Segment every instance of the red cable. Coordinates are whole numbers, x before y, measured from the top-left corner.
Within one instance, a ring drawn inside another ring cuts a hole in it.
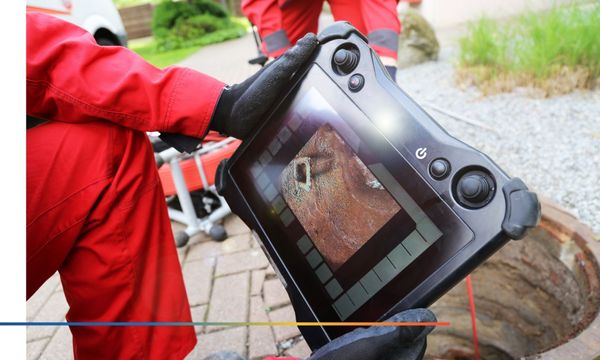
[[[479,355],[478,340],[476,324],[476,316],[475,307],[471,277],[469,274],[466,278],[466,284],[468,296],[472,327],[473,339],[474,356],[475,360],[479,360]]]

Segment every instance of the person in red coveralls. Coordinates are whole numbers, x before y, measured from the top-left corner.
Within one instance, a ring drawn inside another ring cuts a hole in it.
[[[144,131],[156,131],[202,138],[210,129],[244,139],[286,87],[289,79],[308,59],[317,45],[316,35],[308,34],[276,60],[242,83],[228,86],[215,79],[190,69],[175,67],[159,70],[126,48],[98,46],[91,35],[79,27],[47,15],[27,13],[27,135],[27,205],[26,298],[30,297],[54,272],[59,271],[69,309],[66,317],[69,322],[191,322],[190,310],[162,190],[152,150]],[[74,357],[78,359],[182,359],[193,349],[197,341],[193,326],[72,326]],[[428,330],[420,331],[409,338],[421,344]]]
[[[210,129],[243,139],[286,86],[289,78],[309,57],[317,44],[316,37],[310,33],[277,61],[241,84],[226,86],[220,81],[189,69],[173,67],[160,71],[126,48],[98,46],[91,35],[79,27],[47,15],[28,12],[27,17],[27,187],[27,299],[58,269],[69,306],[67,320],[74,322],[153,322],[164,321],[191,322],[191,316],[171,228],[151,146],[144,131],[157,131],[182,134],[201,139]],[[197,344],[193,327],[105,327],[72,327],[75,358],[127,359],[132,358],[181,359]]]
[[[270,57],[274,58],[280,55],[305,34],[311,32],[317,33],[319,16],[323,6],[324,0],[242,0],[242,12],[258,29],[263,41],[261,50]],[[328,0],[334,20],[347,20],[362,33],[367,36],[370,45],[380,57],[382,61],[392,78],[396,78],[398,51],[398,38],[401,28],[396,9],[398,0]]]

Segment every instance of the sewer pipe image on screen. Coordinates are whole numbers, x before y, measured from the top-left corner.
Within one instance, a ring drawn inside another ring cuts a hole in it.
[[[335,271],[351,257],[383,226],[401,209],[399,205],[331,125],[325,124],[320,127],[285,168],[280,176],[280,190],[283,197],[329,266]]]
[[[429,256],[452,255],[451,251],[440,253],[448,246],[460,247],[473,238],[471,233],[460,242],[453,243],[440,241],[444,235],[437,222],[447,227],[448,223],[456,220],[448,208],[439,209],[442,200],[426,186],[421,189],[426,193],[414,193],[418,176],[399,154],[391,164],[379,150],[373,150],[365,140],[373,137],[375,129],[369,128],[369,120],[361,117],[359,110],[347,112],[333,106],[318,89],[310,88],[272,125],[261,132],[239,160],[242,164],[239,185],[243,188],[252,183],[255,190],[247,188],[248,200],[255,205],[260,222],[272,232],[278,252],[305,296],[312,299],[312,304],[322,304],[326,300],[330,305],[317,310],[324,318],[344,320],[356,316],[355,320],[380,317],[380,304],[389,302],[388,295],[411,290],[410,282],[424,278],[431,269],[430,258],[421,256],[429,250]],[[420,266],[408,274],[409,285],[405,286],[405,278],[397,276],[417,262]],[[440,214],[436,222],[426,213],[422,206]],[[395,154],[395,148],[389,147],[386,154]]]

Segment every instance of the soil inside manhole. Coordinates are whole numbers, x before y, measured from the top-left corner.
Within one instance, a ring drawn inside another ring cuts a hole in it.
[[[476,307],[480,353],[481,359],[511,359],[543,352],[567,341],[588,325],[598,311],[598,288],[590,288],[590,283],[598,284],[598,265],[589,252],[584,249],[585,245],[556,232],[550,225],[543,222],[541,226],[535,229],[523,240],[510,242],[472,273],[472,277]],[[465,285],[463,281],[437,301],[431,308],[440,321],[450,321],[451,327],[436,328],[428,338],[427,358],[457,359],[473,359],[473,354],[471,322]],[[594,266],[595,271],[586,271],[586,264]]]

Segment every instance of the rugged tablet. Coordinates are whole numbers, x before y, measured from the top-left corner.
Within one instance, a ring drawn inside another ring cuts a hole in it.
[[[539,205],[536,196],[518,179],[511,179],[485,155],[450,136],[390,79],[375,53],[367,45],[365,37],[347,23],[336,23],[319,34],[320,45],[313,59],[294,78],[287,93],[268,118],[219,170],[218,188],[232,209],[256,234],[289,293],[299,321],[377,321],[407,308],[428,306],[510,239],[521,238],[527,228],[535,226],[539,220]],[[348,331],[353,327],[301,327],[301,332],[313,350]]]

